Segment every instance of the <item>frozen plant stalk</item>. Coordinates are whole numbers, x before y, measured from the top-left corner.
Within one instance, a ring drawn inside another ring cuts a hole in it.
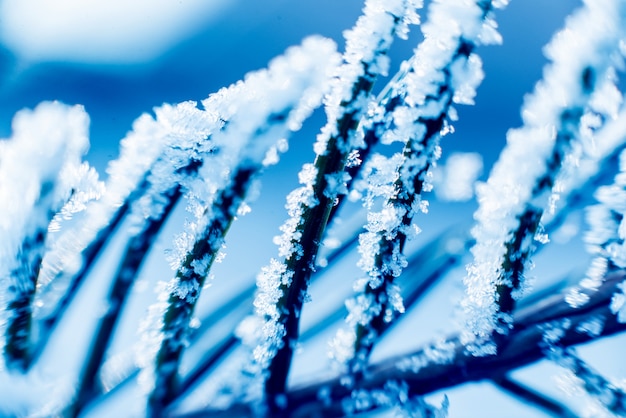
[[[299,317],[307,292],[308,283],[331,211],[339,195],[345,193],[347,176],[344,170],[349,156],[360,144],[356,134],[357,127],[367,108],[371,89],[378,75],[387,73],[389,64],[387,53],[395,34],[405,38],[408,24],[417,22],[416,8],[421,6],[421,0],[369,0],[365,2],[364,13],[358,20],[354,28],[346,33],[346,50],[342,67],[326,101],[327,125],[323,127],[315,145],[316,158],[314,164],[305,164],[299,176],[302,187],[290,193],[286,206],[290,217],[281,228],[283,234],[277,241],[280,256],[285,258],[283,263],[273,259],[257,278],[258,292],[254,302],[256,314],[263,324],[260,338],[253,350],[251,363],[248,371],[261,380],[270,410],[283,409],[280,399],[284,393],[293,354],[293,349],[299,333]],[[253,397],[260,398],[262,394],[254,393]],[[254,383],[251,391],[257,390]]]
[[[411,67],[399,84],[392,87],[395,106],[388,110],[395,129],[381,133],[381,143],[386,144],[397,141],[404,142],[404,151],[389,158],[378,156],[371,161],[366,203],[370,208],[366,230],[360,237],[360,266],[366,274],[366,279],[356,282],[357,296],[347,302],[349,314],[347,320],[353,329],[351,335],[342,331],[333,344],[338,349],[330,355],[344,361],[349,360],[348,364],[350,373],[362,372],[375,343],[397,314],[404,311],[399,289],[394,282],[405,266],[404,247],[406,242],[415,232],[412,222],[416,212],[427,210],[427,202],[422,200],[422,191],[429,191],[428,172],[439,157],[439,142],[453,104],[472,104],[477,88],[483,77],[481,60],[473,51],[477,45],[500,42],[493,16],[493,4],[488,1],[467,2],[463,1],[436,2],[431,3],[428,22],[423,25],[425,40],[419,45],[410,61]],[[371,210],[373,197],[381,197],[385,200],[380,211]],[[341,346],[347,343],[354,345],[351,350]]]
[[[111,194],[105,194],[100,205],[92,206],[89,213],[99,215],[89,217],[87,227],[95,231],[99,225],[95,221],[111,211],[115,205],[110,204],[116,200],[125,201],[131,208],[132,233],[128,240],[122,261],[118,267],[107,297],[109,306],[97,325],[87,357],[84,363],[74,401],[67,414],[75,417],[92,397],[99,393],[98,374],[131,287],[146,255],[172,210],[182,194],[183,184],[188,184],[196,179],[197,172],[207,154],[212,151],[210,135],[221,128],[223,124],[231,115],[220,115],[199,109],[195,102],[184,102],[174,105],[164,105],[155,109],[156,119],[143,116],[142,130],[138,129],[128,136],[119,158],[111,166],[116,167],[109,181],[108,190]],[[128,193],[132,180],[120,184],[122,169],[131,173],[136,181],[143,177],[134,193]],[[124,162],[133,167],[124,167]],[[137,165],[136,160],[145,162]]]
[[[13,135],[10,141],[3,143],[0,152],[0,178],[4,179],[0,186],[0,232],[2,236],[0,286],[0,294],[7,309],[3,314],[6,318],[0,318],[4,335],[3,347],[7,366],[25,371],[30,361],[30,332],[32,317],[32,305],[49,225],[53,218],[74,195],[79,193],[80,177],[88,174],[89,168],[80,161],[88,146],[87,130],[90,121],[82,106],[71,107],[55,102],[44,102],[33,111],[23,110],[17,114],[13,122]]]
[[[237,87],[237,111],[223,131],[212,135],[212,145],[218,150],[201,169],[198,183],[191,185],[192,193],[191,210],[197,217],[178,241],[178,257],[172,261],[176,268],[176,276],[169,284],[164,295],[164,312],[157,340],[150,343],[157,350],[153,377],[154,385],[149,402],[149,414],[157,416],[177,392],[178,366],[182,355],[191,316],[210,268],[222,246],[226,234],[246,196],[250,184],[267,163],[274,163],[275,159],[266,159],[271,147],[291,129],[298,129],[302,121],[321,100],[329,76],[339,61],[333,42],[323,38],[307,38],[300,48],[290,48],[284,56],[273,60],[268,69],[247,75],[241,88]],[[212,109],[219,112],[223,109]]]
[[[585,6],[570,18],[565,29],[558,33],[546,51],[553,63],[546,68],[543,81],[536,86],[534,94],[528,98],[522,112],[524,126],[507,134],[507,144],[486,183],[477,188],[479,207],[475,215],[478,224],[472,231],[477,243],[471,250],[475,260],[468,266],[465,281],[467,293],[463,303],[467,320],[467,329],[463,340],[477,355],[494,354],[497,343],[487,341],[497,333],[508,333],[516,300],[524,289],[524,270],[532,251],[534,239],[545,240],[539,231],[540,220],[547,205],[562,162],[572,143],[579,135],[580,119],[588,107],[590,100],[600,81],[606,78],[613,64],[619,63],[619,42],[624,36],[626,4],[620,0],[585,1]]]

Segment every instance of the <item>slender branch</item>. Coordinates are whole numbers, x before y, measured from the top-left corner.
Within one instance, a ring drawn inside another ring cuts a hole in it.
[[[404,246],[411,232],[412,221],[416,213],[422,209],[421,197],[427,183],[427,173],[438,158],[438,148],[442,130],[453,102],[468,103],[481,79],[480,61],[472,54],[477,45],[484,43],[472,30],[440,31],[431,29],[435,35],[427,38],[418,48],[411,62],[415,65],[420,65],[420,77],[414,70],[406,73],[401,79],[404,84],[421,86],[411,88],[399,86],[397,90],[405,93],[401,99],[397,92],[387,104],[395,106],[394,115],[401,109],[404,116],[394,122],[397,133],[387,131],[384,136],[395,137],[405,141],[401,162],[396,171],[396,179],[381,212],[370,214],[371,218],[366,228],[370,232],[363,234],[360,249],[362,256],[360,263],[369,278],[351,304],[355,306],[346,319],[355,326],[353,356],[348,363],[349,373],[356,373],[358,379],[375,344],[388,327],[403,310],[395,281],[405,264],[404,255]],[[435,3],[431,6],[432,26],[445,25],[463,13],[474,16],[480,24],[491,18],[492,2],[479,1],[471,4],[448,5],[443,3]],[[431,54],[443,55],[433,44],[446,44],[450,50],[445,53],[445,58],[436,58]],[[388,213],[397,218],[394,223],[384,219]],[[413,121],[407,124],[403,119],[408,114]],[[381,127],[374,124],[372,135]],[[381,187],[376,183],[372,195]],[[463,100],[456,96],[463,91]],[[429,81],[417,81],[422,78]],[[449,16],[443,20],[442,15]]]
[[[147,253],[151,247],[165,222],[181,195],[180,187],[175,187],[173,191],[164,195],[170,202],[165,206],[162,217],[148,219],[141,229],[129,239],[126,249],[124,258],[119,267],[109,293],[107,300],[110,307],[100,320],[96,328],[93,339],[84,364],[74,402],[68,412],[68,416],[77,416],[90,400],[99,394],[102,390],[98,386],[98,372],[102,366],[104,357],[110,343],[113,333],[126,301],[130,288],[134,281]]]
[[[478,189],[480,205],[475,215],[478,225],[472,230],[477,243],[472,250],[474,258],[465,281],[468,296],[463,301],[467,318],[467,331],[464,338],[468,346],[477,355],[493,354],[498,343],[498,339],[492,339],[492,334],[506,334],[511,326],[511,317],[517,300],[525,289],[524,273],[526,265],[534,249],[534,238],[541,240],[540,221],[545,209],[549,205],[556,179],[566,155],[580,136],[581,118],[585,113],[598,86],[612,71],[613,60],[609,51],[617,51],[623,30],[623,5],[619,2],[606,1],[602,4],[588,3],[568,21],[566,29],[555,36],[549,47],[552,64],[546,68],[543,81],[537,85],[533,94],[527,101],[523,110],[524,126],[508,133],[508,141],[487,182]],[[606,54],[579,54],[578,38],[588,43],[589,50],[603,50]],[[604,19],[615,23],[613,29],[608,31]],[[553,92],[564,93],[559,101],[553,100]]]
[[[267,351],[263,355],[269,365],[261,364],[258,373],[267,368],[264,384],[265,395],[270,411],[275,414],[281,409],[279,398],[284,392],[293,354],[293,348],[299,334],[299,317],[307,292],[308,284],[330,215],[338,195],[344,193],[346,180],[345,167],[351,152],[357,148],[356,135],[358,125],[365,112],[371,89],[379,73],[386,71],[385,57],[394,37],[413,15],[418,2],[404,0],[393,5],[383,1],[367,0],[364,9],[364,14],[347,36],[346,63],[341,70],[343,78],[337,82],[327,104],[328,124],[322,130],[316,145],[317,155],[313,166],[306,166],[302,174],[305,186],[293,196],[291,218],[284,227],[282,254],[285,258],[283,269],[272,273],[278,276],[275,280],[261,279],[270,282],[277,281],[279,296],[274,307],[267,312],[260,308],[257,313],[273,324],[269,327],[275,335],[270,336],[255,351]],[[274,289],[267,289],[263,292],[272,293]]]
[[[32,363],[32,325],[33,303],[50,223],[54,217],[72,197],[72,189],[80,183],[76,175],[81,172],[81,159],[88,146],[87,134],[88,116],[81,106],[70,107],[56,102],[44,102],[32,110],[23,110],[16,115],[13,122],[13,135],[3,148],[0,176],[5,180],[0,186],[0,197],[2,201],[11,203],[2,206],[0,215],[6,220],[0,228],[3,239],[3,249],[0,258],[0,296],[7,307],[0,322],[4,339],[2,346],[7,367],[25,372]],[[51,121],[55,121],[57,125],[52,128]]]
[[[388,359],[380,363],[372,365],[366,370],[359,386],[366,390],[380,388],[388,381],[405,381],[409,386],[409,393],[415,395],[423,395],[467,382],[493,378],[544,358],[544,333],[546,325],[566,318],[571,321],[571,325],[559,342],[565,347],[576,345],[604,336],[626,331],[626,324],[618,322],[615,316],[609,311],[608,304],[617,284],[625,280],[622,272],[607,277],[602,287],[591,296],[591,301],[582,309],[575,309],[569,306],[562,295],[555,295],[523,310],[515,315],[514,326],[510,333],[502,337],[498,356],[476,357],[465,349],[459,336],[450,337],[444,345],[440,343],[435,346],[444,347],[445,361],[423,361],[429,358],[430,347]],[[351,389],[344,386],[339,376],[330,380],[294,387],[288,394],[291,415],[323,413],[325,416],[342,415],[341,400],[350,394]],[[605,318],[604,328],[598,336],[576,331],[578,325],[586,322],[591,315]],[[325,404],[319,400],[320,393],[324,394]]]
[[[300,47],[288,49],[285,55],[272,61],[268,69],[248,74],[244,82],[234,85],[231,89],[238,89],[239,112],[220,134],[212,138],[219,150],[203,174],[207,176],[203,180],[206,191],[205,202],[200,202],[200,208],[205,205],[203,212],[189,232],[191,248],[181,248],[182,259],[178,261],[176,276],[170,285],[165,311],[162,321],[154,368],[154,377],[154,386],[148,400],[148,415],[160,416],[167,405],[173,401],[180,388],[178,372],[180,362],[187,339],[189,323],[205,280],[223,244],[226,234],[233,222],[251,184],[265,166],[267,153],[279,138],[283,138],[311,112],[313,103],[320,102],[328,81],[330,70],[334,68],[338,60],[334,43],[320,38],[307,38]]]
[[[207,275],[222,245],[224,237],[232,224],[236,210],[244,198],[249,185],[256,170],[248,167],[237,171],[234,176],[232,186],[228,187],[220,194],[212,208],[213,217],[203,232],[195,242],[193,249],[186,257],[176,274],[177,288],[169,296],[167,310],[164,315],[162,330],[164,337],[156,357],[154,389],[150,396],[149,403],[149,413],[153,416],[159,416],[164,408],[173,398],[178,391],[178,368],[183,350],[186,330]],[[204,265],[198,267],[199,262]]]
[[[626,416],[626,393],[620,388],[606,379],[573,352],[573,349],[566,349],[557,354],[555,361],[560,365],[570,370],[581,384],[584,390],[598,403],[604,408],[617,416]]]
[[[562,403],[556,400],[552,399],[546,395],[516,381],[507,376],[502,376],[493,378],[493,382],[500,388],[525,403],[529,403],[539,409],[555,417],[562,418],[576,418],[577,415]]]

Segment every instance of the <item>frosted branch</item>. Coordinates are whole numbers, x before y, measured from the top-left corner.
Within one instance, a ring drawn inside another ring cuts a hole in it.
[[[404,309],[395,280],[407,263],[403,254],[406,241],[420,230],[411,223],[417,212],[427,212],[428,202],[422,199],[422,192],[431,189],[428,172],[440,156],[439,141],[446,128],[445,124],[453,103],[472,103],[475,91],[483,76],[480,59],[472,52],[477,45],[499,41],[495,33],[491,2],[434,2],[429,9],[429,21],[423,26],[426,38],[417,48],[411,62],[412,66],[392,89],[395,95],[388,103],[387,116],[369,128],[366,137],[380,135],[383,143],[405,142],[404,151],[391,157],[375,156],[365,174],[368,184],[365,205],[371,207],[373,197],[381,197],[385,200],[380,211],[370,210],[365,232],[360,238],[361,267],[367,276],[356,284],[357,295],[347,303],[349,314],[347,320],[354,332],[347,340],[354,345],[349,363],[351,373],[362,370],[375,343],[397,315],[403,313]],[[392,125],[393,129],[380,130],[384,125]],[[392,121],[384,122],[387,117]]]
[[[522,128],[509,132],[507,145],[493,169],[487,183],[479,185],[477,192],[480,206],[475,216],[478,223],[472,232],[477,242],[472,251],[474,262],[468,266],[465,282],[467,293],[464,303],[468,329],[464,338],[469,347],[478,355],[494,354],[495,342],[485,343],[495,333],[507,333],[511,326],[511,315],[516,301],[524,287],[524,273],[526,264],[534,248],[534,239],[543,240],[539,228],[541,216],[548,205],[557,174],[572,143],[579,138],[580,120],[589,106],[594,92],[619,60],[619,41],[623,36],[623,6],[621,2],[605,0],[598,2],[586,2],[585,7],[568,19],[567,28],[557,34],[546,51],[553,62],[544,72],[544,79],[536,86],[534,94],[527,99],[522,113],[524,124]]]
[[[339,195],[345,193],[347,177],[344,171],[349,155],[362,144],[356,134],[358,125],[367,108],[371,89],[378,75],[387,73],[389,64],[387,56],[394,34],[405,37],[408,23],[417,23],[416,8],[421,6],[421,0],[368,0],[354,28],[346,33],[345,63],[340,67],[338,76],[325,103],[328,122],[319,135],[314,148],[317,155],[314,164],[307,164],[299,175],[302,187],[289,194],[287,205],[290,218],[281,228],[283,235],[277,240],[280,256],[285,258],[284,264],[274,260],[258,277],[259,293],[255,300],[256,313],[262,323],[263,332],[253,352],[248,372],[256,376],[259,381],[251,385],[250,396],[260,399],[263,395],[253,392],[263,386],[270,410],[278,411],[290,367],[294,345],[299,333],[299,315],[307,295],[308,282],[315,265],[315,260],[330,213]]]
[[[234,87],[241,86],[237,112],[222,132],[212,135],[213,145],[219,150],[208,164],[203,165],[197,182],[189,186],[191,199],[190,210],[196,217],[195,222],[188,224],[188,230],[179,238],[178,254],[172,257],[177,276],[165,287],[162,305],[155,308],[159,331],[142,354],[145,374],[154,384],[150,398],[150,414],[158,414],[178,390],[178,365],[182,354],[190,319],[208,273],[223,244],[225,235],[234,219],[250,185],[267,162],[266,156],[271,147],[291,129],[298,129],[301,122],[320,101],[331,70],[338,60],[332,42],[321,38],[309,38],[298,48],[290,48],[285,55],[272,61],[268,70],[248,74],[244,82]],[[157,360],[153,370],[150,364],[153,351]]]
[[[0,281],[3,304],[7,306],[0,321],[5,339],[3,343],[4,353],[8,366],[25,370],[30,364],[32,305],[50,222],[57,213],[71,200],[73,190],[80,194],[78,174],[89,170],[80,163],[82,156],[88,149],[87,134],[89,119],[81,106],[70,107],[56,102],[43,102],[33,110],[22,110],[15,117],[13,123],[13,135],[9,142],[4,143],[0,151],[0,178],[4,179],[0,187],[0,201],[5,202],[0,209],[0,232],[2,236]]]

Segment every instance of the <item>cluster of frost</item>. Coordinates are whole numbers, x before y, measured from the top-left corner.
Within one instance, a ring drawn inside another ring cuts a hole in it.
[[[570,152],[566,155],[561,169],[556,178],[549,204],[549,210],[544,215],[543,223],[549,223],[550,217],[558,213],[560,199],[564,201],[561,207],[567,206],[567,197],[575,190],[581,187],[593,174],[598,172],[604,160],[623,144],[626,139],[626,122],[624,122],[624,109],[620,110],[624,101],[623,96],[616,85],[618,81],[614,69],[609,69],[603,79],[598,80],[598,88],[593,92],[589,104],[581,118],[580,125],[579,140],[572,143]]]
[[[81,160],[89,145],[87,134],[89,119],[82,106],[67,106],[57,102],[43,102],[33,110],[22,110],[13,119],[13,136],[0,146],[0,176],[3,180],[0,186],[0,233],[2,240],[0,247],[0,292],[2,301],[8,304],[23,298],[30,299],[35,290],[37,275],[44,252],[46,239],[50,223],[56,215],[65,218],[84,208],[88,200],[98,195],[101,187],[93,170]],[[26,312],[4,312],[9,318],[0,319],[0,324],[3,332],[7,321],[12,322],[14,318],[10,315],[31,315]],[[14,330],[15,332],[28,334],[29,330]]]
[[[225,118],[228,122],[223,129],[212,133],[210,146],[217,151],[202,157],[205,162],[191,181],[182,181],[188,192],[188,208],[194,219],[187,223],[185,231],[176,238],[176,249],[172,256],[172,266],[177,271],[176,278],[160,287],[159,302],[153,306],[144,326],[146,335],[139,351],[139,362],[143,369],[142,382],[156,383],[152,373],[170,373],[175,364],[161,364],[154,370],[154,359],[158,350],[168,345],[168,350],[182,350],[184,337],[193,309],[210,266],[219,254],[222,247],[225,232],[238,213],[252,179],[263,169],[264,165],[276,161],[276,146],[283,147],[281,140],[290,130],[298,129],[304,119],[320,103],[332,71],[337,65],[339,59],[332,41],[316,37],[305,39],[301,47],[290,48],[284,55],[273,60],[267,69],[248,74],[243,81],[219,92],[203,102],[205,109]],[[177,313],[165,323],[164,315],[167,308]],[[268,152],[275,155],[268,159]]]
[[[406,357],[397,363],[397,368],[402,371],[409,371],[416,374],[423,368],[428,365],[437,364],[452,364],[457,354],[457,345],[453,342],[444,340],[440,340],[435,343],[424,348],[422,352],[411,356]]]
[[[569,305],[576,308],[585,304],[589,299],[589,294],[598,289],[603,282],[606,274],[612,268],[626,268],[626,222],[624,218],[626,211],[626,153],[621,153],[620,158],[620,173],[616,175],[614,182],[610,185],[604,186],[597,189],[595,196],[599,203],[587,208],[587,218],[590,228],[585,237],[588,252],[594,256],[583,280],[576,286],[569,289],[566,299]],[[611,306],[616,307],[616,302]]]
[[[193,157],[193,152],[206,147],[207,137],[220,126],[219,115],[198,109],[195,102],[186,102],[175,105],[164,105],[154,109],[156,118],[145,113],[133,123],[133,128],[121,142],[119,158],[110,162],[107,168],[108,177],[104,193],[99,200],[89,205],[84,218],[59,236],[45,258],[42,266],[41,279],[44,287],[62,275],[70,275],[79,270],[83,261],[81,254],[85,248],[92,243],[123,207],[130,201],[134,201],[133,213],[135,228],[139,229],[150,218],[158,217],[166,201],[163,193],[170,190],[180,177],[175,171],[189,164],[189,158]],[[45,292],[41,294],[52,300],[59,296]],[[45,304],[54,305],[50,299]]]
[[[499,303],[502,298],[497,289],[509,291],[514,298],[519,296],[518,290],[524,287],[522,282],[517,288],[503,265],[510,263],[525,264],[533,248],[533,238],[538,226],[532,218],[540,216],[548,205],[560,164],[570,149],[570,145],[579,135],[580,119],[589,107],[594,92],[611,71],[612,66],[619,63],[619,43],[624,35],[624,4],[618,0],[586,1],[584,7],[568,19],[566,28],[557,34],[545,51],[553,63],[545,69],[543,80],[536,87],[533,95],[528,97],[522,111],[524,127],[508,132],[507,144],[486,183],[478,186],[477,193],[480,206],[475,215],[477,225],[472,232],[477,242],[471,250],[475,260],[468,266],[465,281],[467,292],[463,304],[467,320],[467,328],[463,334],[466,343],[489,338],[494,330],[510,325],[509,313],[501,311]],[[515,273],[522,280],[523,270]]]
[[[349,156],[361,143],[355,128],[367,109],[372,85],[378,75],[387,73],[389,64],[387,52],[395,35],[406,38],[408,25],[419,22],[416,9],[422,5],[420,0],[367,0],[362,15],[353,28],[345,33],[346,45],[344,64],[340,66],[325,105],[328,122],[318,136],[314,149],[317,155],[315,165],[307,164],[303,168],[299,178],[303,186],[289,194],[286,206],[290,217],[281,228],[282,235],[275,240],[279,248],[279,255],[287,260],[304,263],[302,268],[287,268],[287,263],[282,269],[266,267],[257,279],[258,291],[255,301],[255,314],[261,318],[263,332],[252,343],[251,364],[246,366],[248,372],[263,379],[263,373],[279,350],[285,347],[285,328],[282,309],[293,309],[290,307],[278,307],[279,302],[288,291],[297,292],[299,300],[306,300],[306,284],[299,284],[294,289],[290,289],[292,275],[301,270],[311,268],[313,260],[305,260],[300,239],[303,235],[304,223],[308,223],[308,228],[318,228],[319,219],[307,219],[306,212],[321,204],[321,195],[326,199],[329,211],[339,194],[345,194],[348,177],[343,172]],[[341,163],[335,166],[326,163],[331,157]],[[271,260],[272,267],[279,264],[276,260]]]
[[[477,46],[501,42],[492,11],[493,6],[490,2],[436,1],[430,5],[428,20],[422,27],[425,39],[417,48],[411,60],[405,63],[400,77],[394,81],[390,94],[402,99],[391,109],[373,109],[374,114],[391,128],[379,133],[383,144],[401,142],[405,144],[403,152],[387,157],[376,154],[366,166],[365,206],[369,209],[366,230],[359,238],[360,265],[367,277],[355,283],[357,295],[347,303],[349,314],[347,319],[354,335],[350,336],[341,330],[343,338],[336,337],[332,344],[334,352],[330,354],[332,358],[344,358],[349,349],[341,346],[340,341],[355,344],[354,356],[360,361],[374,341],[382,331],[371,326],[375,318],[382,316],[384,324],[391,322],[395,314],[404,311],[399,289],[393,282],[407,264],[402,251],[406,240],[414,236],[420,229],[411,224],[416,213],[428,211],[428,202],[422,199],[421,192],[431,190],[431,170],[442,153],[439,144],[440,137],[453,129],[446,122],[455,115],[452,104],[472,104],[477,88],[483,77],[481,59],[471,51]],[[373,205],[373,198],[383,202],[379,205]],[[356,333],[365,334],[364,338],[356,338]]]

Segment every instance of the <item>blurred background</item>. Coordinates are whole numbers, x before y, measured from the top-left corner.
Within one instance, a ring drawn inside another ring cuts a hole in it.
[[[105,178],[106,163],[118,155],[118,143],[140,114],[162,104],[205,99],[209,94],[242,78],[246,72],[265,67],[270,59],[314,33],[333,38],[343,51],[342,32],[352,26],[361,12],[363,0],[213,0],[132,0],[85,1],[73,0],[0,0],[0,137],[10,137],[14,112],[46,100],[58,100],[70,104],[83,104],[91,117],[91,149],[87,158]],[[483,159],[483,180],[504,145],[507,130],[520,125],[519,111],[525,95],[531,92],[546,62],[542,49],[567,16],[581,4],[581,0],[513,0],[505,10],[496,13],[504,44],[477,49],[484,62],[485,79],[479,89],[475,106],[459,106],[455,134],[442,138],[442,167],[454,152],[478,152]],[[228,237],[225,262],[216,267],[214,285],[203,293],[203,303],[207,312],[216,300],[243,287],[278,252],[271,239],[287,216],[283,208],[285,195],[297,185],[297,173],[302,164],[313,160],[312,143],[325,118],[319,110],[290,141],[289,152],[264,174],[261,195],[252,205],[253,212],[236,223]],[[396,330],[405,338],[390,338],[375,351],[374,360],[409,349],[454,329],[454,298],[462,297],[462,266],[450,275],[449,279]],[[532,408],[513,400],[486,382],[447,391],[451,402],[450,417],[517,417],[546,416]],[[431,212],[416,220],[423,232],[413,245],[419,247],[452,225],[471,225],[475,201],[446,202],[431,193]],[[537,268],[532,273],[545,282],[585,268],[587,257],[578,238],[570,241],[565,238],[537,258]],[[163,255],[181,224],[171,221],[151,255],[152,263],[143,274],[150,281],[170,279]],[[596,367],[614,377],[626,377],[626,365],[605,354],[617,352],[614,340],[606,340],[587,349]],[[566,398],[549,377],[554,366],[540,365],[520,371],[517,376],[558,397]],[[419,28],[414,27],[408,41],[396,40],[391,53],[391,75],[412,52],[420,38]],[[150,285],[136,286],[138,316],[154,297]],[[324,363],[300,360],[293,380],[325,368]],[[345,270],[335,277],[358,277],[357,254],[346,260]],[[326,297],[323,292],[312,289],[313,302],[305,306],[305,312],[315,310],[316,302]],[[137,322],[131,321],[119,334],[129,338],[137,332]],[[323,351],[330,333],[307,350],[315,354]],[[382,90],[383,79],[374,89]]]

